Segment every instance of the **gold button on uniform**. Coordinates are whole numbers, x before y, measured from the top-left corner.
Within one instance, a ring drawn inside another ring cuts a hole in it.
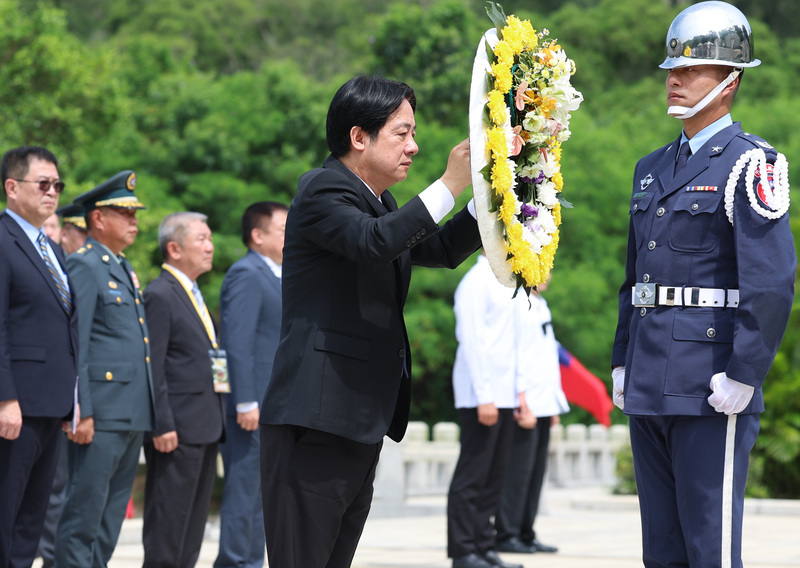
[[[105,378],[108,380],[112,380],[113,378],[113,374],[109,371],[110,372],[106,372]]]
[[[144,322],[143,318],[140,317],[139,320],[139,322],[142,326],[144,323]]]
[[[138,298],[136,298],[135,301],[136,304],[138,305],[140,302]]]
[[[120,297],[116,297],[116,299],[117,303],[121,303],[121,301],[122,301]]]
[[[148,337],[144,337],[144,341],[146,344],[150,342],[149,341]]]
[[[146,356],[146,362],[149,363],[150,363],[150,357],[148,356]]]

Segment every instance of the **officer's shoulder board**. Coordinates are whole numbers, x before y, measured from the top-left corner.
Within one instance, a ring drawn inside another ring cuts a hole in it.
[[[766,141],[758,136],[748,132],[743,132],[742,137],[753,145],[754,147],[761,148],[765,150],[773,150],[775,148]]]

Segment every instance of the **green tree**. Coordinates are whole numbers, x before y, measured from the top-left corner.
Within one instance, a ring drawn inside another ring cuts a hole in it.
[[[90,50],[67,31],[63,11],[40,5],[30,13],[21,12],[19,0],[1,0],[0,17],[4,24],[0,30],[0,121],[0,143],[4,149],[29,143],[46,146],[60,158],[65,179],[71,181],[70,169],[85,157],[86,146],[94,139],[103,135],[125,110],[126,103],[114,78],[115,68],[111,54],[107,49]]]

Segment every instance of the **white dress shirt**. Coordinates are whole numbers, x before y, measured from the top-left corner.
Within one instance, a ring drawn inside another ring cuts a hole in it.
[[[538,417],[547,417],[562,414],[569,410],[567,399],[562,389],[558,348],[558,344],[553,331],[551,313],[545,299],[536,293],[530,295],[531,305],[529,316],[530,325],[526,326],[526,335],[525,344],[521,346],[526,361],[535,361],[536,363],[524,367],[533,377],[533,386],[525,392],[526,403],[533,414]]]
[[[527,298],[524,292],[512,298],[514,290],[500,284],[493,274],[486,257],[481,255],[476,263],[459,283],[455,295],[456,337],[459,343],[453,370],[453,384],[456,408],[473,408],[482,404],[493,403],[499,408],[514,408],[518,406],[518,394],[533,388],[533,374],[527,368],[539,364],[535,359],[527,360],[528,325],[538,326],[538,321],[531,324]]]

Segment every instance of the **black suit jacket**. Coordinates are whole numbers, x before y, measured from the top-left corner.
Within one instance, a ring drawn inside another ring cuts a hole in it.
[[[74,390],[77,378],[78,350],[77,311],[73,310],[70,316],[62,303],[54,281],[39,253],[16,221],[6,214],[0,214],[0,350],[0,401],[18,399],[23,416],[64,418],[70,416],[73,408]],[[66,273],[64,254],[60,247],[50,240],[50,244],[62,269]],[[68,278],[74,307],[75,303],[74,287]]]
[[[284,251],[282,286],[283,303],[281,337],[270,382],[265,395],[260,419],[263,424],[290,424],[317,429],[365,443],[376,443],[386,435],[399,442],[405,432],[409,416],[411,355],[402,312],[409,286],[412,264],[454,268],[481,245],[476,221],[465,209],[439,229],[418,196],[399,209],[388,190],[378,200],[362,181],[338,160],[330,156],[323,167],[303,174],[288,214]]]
[[[163,269],[161,274],[148,285],[144,293],[145,310],[150,333],[151,361],[156,402],[156,416],[157,428],[153,435],[159,435],[177,430],[179,443],[198,444],[208,444],[220,441],[223,436],[224,420],[224,395],[214,392],[209,353],[212,345],[202,321],[183,286],[171,273]]]

